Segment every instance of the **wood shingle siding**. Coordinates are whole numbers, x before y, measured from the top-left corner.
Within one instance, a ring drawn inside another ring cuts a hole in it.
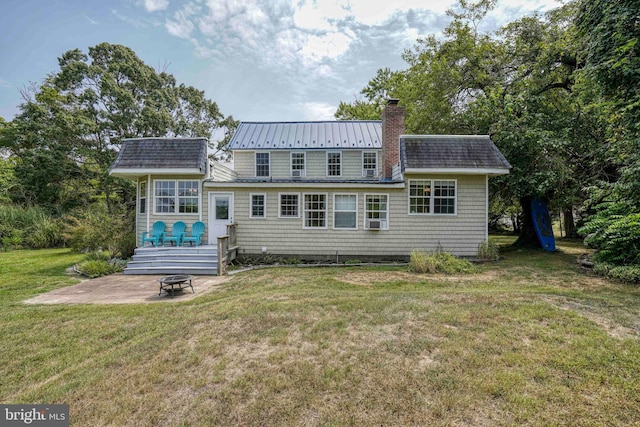
[[[457,179],[457,215],[408,215],[408,188],[389,188],[382,185],[364,189],[353,190],[296,186],[275,189],[265,185],[253,188],[226,188],[217,185],[215,192],[231,191],[235,192],[235,221],[237,225],[237,237],[241,255],[260,254],[265,246],[268,254],[294,256],[300,258],[318,256],[335,257],[337,252],[339,256],[372,256],[382,258],[407,258],[412,249],[433,250],[440,248],[460,256],[477,256],[478,244],[487,238],[485,222],[486,215],[485,176],[454,177],[450,176],[420,176],[424,179]],[[366,194],[387,194],[389,198],[389,230],[364,230]],[[357,230],[334,229],[334,194],[357,194]],[[303,194],[327,194],[327,228],[315,229],[304,228]],[[279,218],[279,193],[300,193],[300,218]],[[266,193],[266,218],[249,218],[251,193]]]

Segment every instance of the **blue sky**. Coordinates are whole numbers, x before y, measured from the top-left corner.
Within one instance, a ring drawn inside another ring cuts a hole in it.
[[[454,4],[453,0],[104,0],[4,0],[0,17],[0,116],[11,121],[22,101],[20,90],[32,82],[38,83],[48,74],[57,70],[57,58],[75,47],[87,53],[89,47],[104,42],[127,45],[147,64],[173,74],[178,81],[205,91],[207,97],[217,102],[223,114],[245,121],[319,120],[332,118],[339,101],[352,101],[380,68],[403,69],[401,53],[414,45],[417,38],[430,34],[437,34],[450,22],[444,11]],[[561,5],[555,0],[499,0],[486,25],[494,28],[535,11],[544,12]]]

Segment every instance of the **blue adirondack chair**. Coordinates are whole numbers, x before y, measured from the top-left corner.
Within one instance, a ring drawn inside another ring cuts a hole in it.
[[[177,246],[183,245],[182,240],[185,234],[186,225],[183,221],[178,221],[173,224],[171,234],[164,237],[163,246],[168,242],[175,242]]]
[[[158,221],[153,224],[151,233],[146,232],[146,231],[142,233],[142,246],[144,246],[146,242],[150,242],[156,247],[158,247],[160,243],[163,243],[165,234],[164,232],[165,228],[165,223],[161,221]]]
[[[201,238],[204,232],[205,228],[205,223],[198,221],[193,224],[191,232],[191,235],[185,234],[183,238],[183,246],[185,242],[194,242],[196,247],[200,244]]]

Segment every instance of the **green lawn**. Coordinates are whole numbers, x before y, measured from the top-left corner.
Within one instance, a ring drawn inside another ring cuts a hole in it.
[[[69,403],[73,425],[197,426],[212,425],[509,425],[640,425],[640,290],[585,274],[578,269],[574,259],[583,249],[579,243],[560,242],[561,253],[506,250],[501,261],[482,265],[477,275],[435,276],[409,274],[405,268],[362,268],[266,269],[238,274],[219,291],[184,303],[99,306],[26,306],[21,301],[38,293],[74,283],[63,271],[81,258],[64,250],[20,251],[0,254],[0,403]],[[510,238],[498,237],[498,244],[508,244]]]

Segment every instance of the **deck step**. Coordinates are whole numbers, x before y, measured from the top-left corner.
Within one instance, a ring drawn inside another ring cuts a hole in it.
[[[124,274],[132,275],[135,274],[182,274],[205,275],[216,275],[218,258],[217,255],[217,247],[213,246],[188,247],[150,247],[136,248],[134,255],[124,271]]]

